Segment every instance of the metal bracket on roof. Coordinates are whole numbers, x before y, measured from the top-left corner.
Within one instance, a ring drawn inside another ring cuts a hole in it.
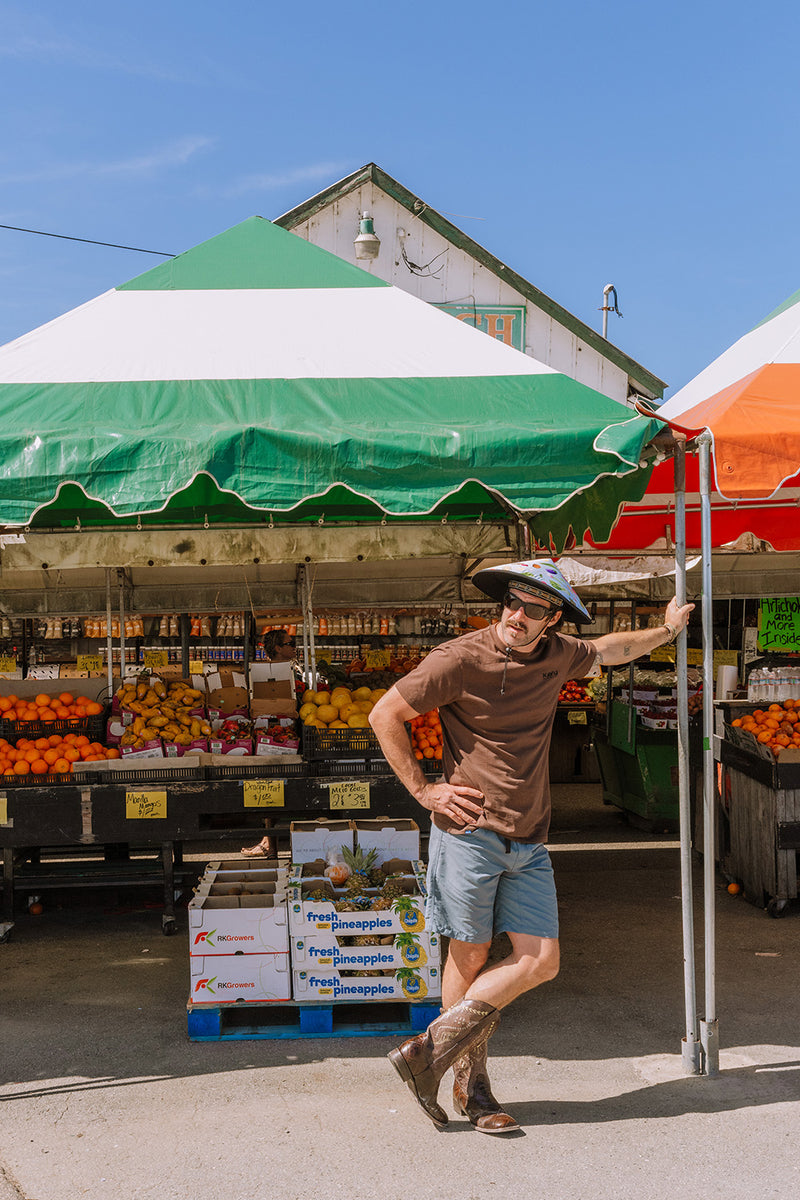
[[[441,524],[446,524],[448,520],[448,514],[445,514],[441,519]]]
[[[80,516],[76,517],[76,523],[75,527],[76,531],[80,532],[81,531],[81,527]]]
[[[203,526],[205,530],[209,528],[209,525],[208,516],[206,512],[204,515],[204,522]]]
[[[324,526],[325,516],[324,511],[318,519],[318,525],[320,526]]]
[[[476,520],[475,524],[478,526],[482,525],[483,519],[483,513],[481,512]]]
[[[274,522],[273,515],[271,512],[269,515],[269,520],[268,527],[270,530],[274,529]]]
[[[141,515],[137,513],[137,522],[136,527],[137,531],[141,531],[142,529]]]

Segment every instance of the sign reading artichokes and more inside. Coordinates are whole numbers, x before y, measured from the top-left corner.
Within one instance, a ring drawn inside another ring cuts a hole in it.
[[[762,652],[784,653],[800,651],[800,597],[780,597],[771,599],[762,599],[759,606],[758,625],[758,649]]]

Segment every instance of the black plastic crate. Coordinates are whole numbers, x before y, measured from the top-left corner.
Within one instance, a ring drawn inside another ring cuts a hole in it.
[[[313,726],[303,726],[303,750],[305,758],[314,760],[371,755],[375,757],[382,757],[382,751],[376,736],[370,728],[323,729]]]
[[[49,787],[55,785],[71,784],[76,785],[77,781],[72,773],[64,774],[34,774],[30,773],[26,775],[3,776],[2,790],[8,790],[19,787]]]
[[[270,763],[267,757],[263,764],[244,764],[237,767],[235,755],[231,765],[218,765],[207,768],[207,776],[209,780],[276,778],[304,778],[308,776],[309,772],[308,764],[304,762],[283,764],[279,763]]]
[[[145,783],[166,783],[190,780],[195,782],[205,780],[206,767],[181,767],[166,769],[155,766],[134,770],[111,769],[99,771],[81,770],[76,762],[72,776],[79,778],[81,784],[92,783],[101,785],[110,783],[134,786]]]
[[[351,777],[360,777],[377,773],[386,773],[389,769],[384,759],[379,760],[383,767],[375,765],[378,760],[368,759],[329,759],[316,762],[317,774],[319,778],[330,777],[346,778]]]
[[[102,741],[105,737],[108,708],[105,708],[102,714],[90,717],[77,717],[44,723],[38,722],[22,722],[0,719],[0,735],[12,743],[21,736],[33,740],[51,735],[72,733],[79,736],[84,735],[95,741]]]

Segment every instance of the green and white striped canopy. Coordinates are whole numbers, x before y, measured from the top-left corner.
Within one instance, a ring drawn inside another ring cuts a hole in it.
[[[607,535],[623,499],[640,498],[650,472],[638,468],[642,448],[659,427],[623,406],[261,218],[255,217],[0,348],[0,524],[46,526],[237,521],[357,521],[527,516],[540,540],[563,541],[570,529]]]

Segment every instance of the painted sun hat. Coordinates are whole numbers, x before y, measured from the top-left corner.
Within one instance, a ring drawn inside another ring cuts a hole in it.
[[[471,577],[473,585],[501,604],[509,585],[520,591],[524,591],[562,607],[566,619],[577,624],[593,623],[593,619],[576,593],[550,558],[541,558],[482,569]]]

